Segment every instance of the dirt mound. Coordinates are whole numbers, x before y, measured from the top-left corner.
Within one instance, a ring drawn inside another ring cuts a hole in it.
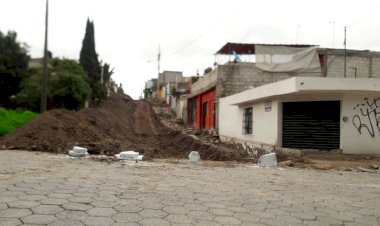
[[[113,155],[124,150],[134,150],[143,153],[147,159],[152,158],[186,158],[189,152],[193,150],[199,151],[202,159],[215,160],[236,160],[240,158],[240,155],[216,146],[205,144],[201,141],[178,131],[172,130],[162,125],[160,121],[154,112],[150,103],[145,101],[134,101],[129,96],[122,94],[113,94],[97,108],[89,108],[76,112],[64,110],[52,110],[42,114],[37,119],[32,121],[22,128],[12,133],[0,138],[0,147],[8,149],[22,149],[65,153],[75,145],[86,147],[91,154],[102,154]]]

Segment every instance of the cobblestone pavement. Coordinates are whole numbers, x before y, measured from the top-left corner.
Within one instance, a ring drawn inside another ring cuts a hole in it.
[[[154,225],[328,225],[380,225],[380,174],[337,171],[322,171],[288,168],[283,170],[273,169],[256,169],[247,164],[227,167],[213,166],[203,164],[193,165],[182,162],[177,164],[161,162],[142,162],[132,165],[123,165],[119,162],[106,163],[87,159],[69,159],[61,155],[46,154],[35,152],[9,151],[0,151],[0,225]]]

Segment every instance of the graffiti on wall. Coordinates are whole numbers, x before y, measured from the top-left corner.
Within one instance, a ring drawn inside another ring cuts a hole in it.
[[[380,132],[380,98],[375,98],[371,99],[367,98],[364,98],[364,102],[355,106],[354,109],[357,113],[353,116],[352,121],[353,124],[359,133],[360,134],[364,133],[363,132],[363,131],[367,131],[371,136],[371,137],[375,137],[376,131]]]

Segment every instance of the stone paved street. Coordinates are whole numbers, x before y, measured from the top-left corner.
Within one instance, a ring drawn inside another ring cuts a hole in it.
[[[275,169],[256,169],[247,164],[237,165],[205,162],[198,165],[189,164],[184,161],[156,162],[141,162],[137,164],[123,165],[119,162],[102,162],[89,159],[69,159],[64,156],[34,152],[10,151],[0,151],[0,225],[159,225],[327,225],[380,225],[380,174],[338,171],[320,171],[308,169],[287,168],[283,170]]]

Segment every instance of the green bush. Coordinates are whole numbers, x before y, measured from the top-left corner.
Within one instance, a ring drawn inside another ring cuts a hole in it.
[[[39,115],[36,113],[28,111],[20,112],[9,110],[1,110],[0,108],[0,136],[7,134],[14,131],[23,126],[28,122],[33,119],[34,119]]]
[[[57,108],[65,108],[71,110],[78,110],[84,106],[86,100],[89,100],[91,93],[91,87],[86,83],[87,76],[79,64],[72,60],[55,58],[51,62],[50,74],[48,77],[48,109]],[[16,96],[16,102],[17,106],[34,111],[38,111],[41,98],[41,86],[43,74],[42,68],[28,70],[30,75],[21,82],[21,91]]]

